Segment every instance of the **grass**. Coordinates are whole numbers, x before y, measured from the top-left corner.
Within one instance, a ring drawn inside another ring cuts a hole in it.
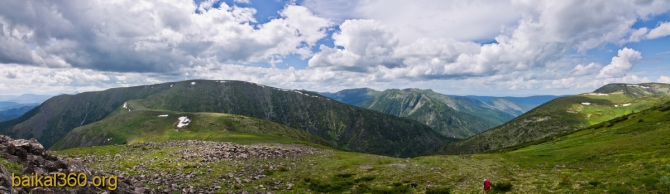
[[[215,113],[185,113],[172,111],[154,110],[145,109],[122,113],[111,116],[101,121],[74,129],[69,134],[54,145],[51,149],[55,150],[72,147],[120,144],[130,144],[141,142],[175,140],[196,140],[223,141],[244,144],[263,143],[267,142],[293,144],[305,144],[320,147],[333,146],[330,142],[300,130],[269,121],[238,115]],[[181,129],[176,129],[175,124],[180,116],[186,116],[192,121],[189,125]],[[156,117],[165,114],[169,117]]]
[[[608,100],[608,103],[600,104],[593,104],[588,106],[576,105],[578,104],[573,105],[573,109],[581,109],[581,114],[584,115],[589,124],[593,125],[601,122],[609,120],[613,118],[632,113],[636,111],[640,111],[651,107],[654,105],[667,100],[667,98],[660,97],[654,96],[650,96],[633,99],[626,96],[622,94],[612,94],[608,96],[589,96],[589,98],[596,99]],[[631,106],[620,106],[627,103],[631,103]],[[575,106],[581,106],[580,108],[576,108]],[[614,105],[619,105],[618,107],[614,107]]]
[[[9,161],[3,158],[0,158],[0,164],[2,164],[7,170],[10,174],[10,177],[12,173],[17,174],[22,174],[22,165]]]
[[[217,178],[229,172],[237,172],[241,170],[266,170],[268,176],[239,185],[221,185],[224,189],[254,191],[254,186],[267,185],[277,181],[294,183],[292,190],[277,190],[278,192],[305,193],[480,193],[483,178],[491,180],[493,187],[491,193],[670,193],[670,152],[667,148],[670,144],[670,105],[665,105],[656,108],[628,115],[609,121],[607,125],[597,125],[538,144],[507,152],[466,155],[440,155],[411,158],[397,158],[352,152],[334,151],[305,156],[298,159],[281,159],[241,162],[225,161],[206,164],[214,171],[187,181],[186,184],[197,186],[212,186]],[[142,162],[147,162],[150,169],[159,172],[174,172],[176,168],[193,165],[194,161],[178,163],[160,163],[161,159],[173,157],[173,153],[183,148],[142,149],[131,145],[68,149],[55,153],[63,155],[80,156],[92,154],[111,157],[116,154],[122,154],[126,160],[103,160],[88,164],[102,170],[117,170],[131,174],[138,174],[131,168]],[[259,163],[282,165],[271,170]],[[204,168],[186,168],[185,171],[202,171]],[[240,138],[250,138],[253,136],[240,136]]]
[[[459,154],[464,153],[475,153],[513,149],[526,146],[540,140],[544,141],[550,140],[554,137],[570,134],[579,129],[587,127],[626,115],[645,110],[658,104],[667,103],[670,99],[668,96],[645,96],[637,98],[633,98],[620,94],[613,94],[606,96],[581,95],[558,98],[539,106],[532,110],[523,114],[509,122],[464,140],[452,143],[442,147],[437,153]],[[620,105],[631,102],[631,106],[624,106],[614,107],[614,105]],[[582,105],[583,101],[591,103],[590,105]]]

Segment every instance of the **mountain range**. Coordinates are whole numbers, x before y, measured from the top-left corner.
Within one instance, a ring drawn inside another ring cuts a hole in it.
[[[300,130],[263,120],[237,115],[214,113],[196,113],[141,109],[126,109],[137,105],[130,102],[125,107],[120,107],[101,121],[75,129],[67,136],[81,138],[62,140],[58,144],[86,139],[105,132],[116,135],[120,134],[132,139],[129,145],[115,145],[75,148],[52,152],[60,157],[81,157],[87,160],[86,165],[131,178],[130,185],[154,192],[180,192],[184,188],[188,190],[243,193],[272,190],[279,193],[481,193],[481,179],[489,179],[492,183],[489,193],[632,193],[670,193],[670,167],[667,162],[670,158],[670,150],[667,149],[670,135],[670,101],[663,100],[662,86],[655,87],[645,84],[653,95],[630,97],[621,92],[580,94],[578,99],[566,100],[557,99],[529,112],[545,109],[549,113],[557,107],[554,101],[568,101],[561,104],[571,108],[553,112],[557,117],[582,113],[591,125],[526,143],[485,154],[435,155],[407,158],[388,157],[364,153],[312,148],[321,146],[319,139]],[[285,145],[294,142],[278,139],[277,134],[298,139],[311,139],[319,145]],[[182,116],[193,118],[192,123],[184,128],[175,130],[173,121]],[[0,159],[10,172],[21,172],[22,166]],[[244,141],[263,142],[250,146],[246,146],[211,141]],[[207,141],[162,141],[166,139],[180,140],[185,138],[202,139]],[[645,109],[645,103],[657,104]],[[260,137],[259,132],[273,137]],[[170,114],[164,117],[157,117],[156,114]],[[82,131],[88,135],[74,135]],[[155,176],[169,177],[156,180]]]
[[[457,138],[466,138],[502,124],[540,104],[542,100],[548,100],[557,96],[519,97],[503,97],[451,96],[438,93],[431,90],[411,89],[389,89],[382,91],[378,91],[368,88],[359,88],[357,89],[348,89],[333,93],[320,93],[325,96],[349,104],[397,116],[413,119],[429,126],[445,136]]]
[[[319,93],[297,90],[289,90],[239,81],[215,80],[191,80],[186,81],[122,88],[117,88],[96,92],[86,92],[74,95],[61,95],[51,98],[17,118],[0,123],[0,133],[17,138],[36,138],[46,146],[58,149],[73,147],[134,142],[147,138],[146,134],[156,133],[141,131],[148,126],[164,126],[175,121],[176,116],[171,116],[169,121],[155,120],[161,112],[171,115],[177,114],[194,116],[192,122],[222,127],[209,130],[214,132],[228,128],[237,128],[223,122],[225,116],[196,116],[208,113],[223,113],[256,118],[280,124],[293,129],[305,132],[315,138],[302,135],[284,137],[298,141],[314,143],[338,149],[401,157],[422,155],[432,153],[453,154],[485,152],[511,148],[564,134],[626,114],[645,109],[667,100],[670,87],[666,84],[649,83],[639,84],[609,84],[589,93],[554,99],[515,117],[515,111],[523,112],[539,102],[550,99],[552,96],[518,97],[449,96],[429,90],[413,89],[390,89],[381,91],[365,88],[344,90],[336,93]],[[116,126],[102,123],[112,123],[141,118],[148,123],[141,125],[122,125]],[[123,134],[130,128],[139,128],[142,133],[134,135]],[[54,146],[59,141],[64,141],[64,137],[70,141]],[[253,122],[255,126],[272,124]],[[266,132],[254,131],[255,136]],[[132,116],[142,112],[143,117]],[[315,142],[308,139],[324,139]]]
[[[17,118],[22,115],[36,107],[38,105],[22,105],[19,107],[15,108],[11,108],[3,110],[0,110],[0,122]]]
[[[48,95],[30,94],[23,94],[21,95],[0,95],[0,102],[12,102],[20,104],[26,104],[41,103],[52,97],[52,95]]]
[[[125,105],[131,110],[157,110],[187,112],[206,112],[235,114],[268,120],[301,130],[329,141],[339,149],[402,157],[422,155],[454,139],[445,137],[436,132],[429,127],[410,119],[402,118],[342,103],[311,92],[292,90],[288,90],[239,81],[189,80],[191,81],[176,82],[125,88],[115,88],[98,92],[86,92],[73,95],[60,95],[50,99],[18,118],[0,123],[0,133],[9,135],[16,138],[35,138],[49,148],[75,128],[96,122],[113,116],[114,111]]]

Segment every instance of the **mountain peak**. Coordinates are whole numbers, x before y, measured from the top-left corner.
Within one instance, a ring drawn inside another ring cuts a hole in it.
[[[427,89],[423,90],[425,89],[413,88],[408,88],[400,90],[406,92],[410,92],[427,93],[436,93],[431,89]]]
[[[600,93],[609,94],[618,92],[622,92],[625,95],[631,97],[638,97],[650,95],[670,95],[670,84],[656,83],[641,83],[637,84],[617,83],[612,83],[601,87],[594,91],[594,93]]]

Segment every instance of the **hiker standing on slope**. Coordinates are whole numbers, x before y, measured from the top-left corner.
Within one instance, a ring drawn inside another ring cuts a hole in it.
[[[484,179],[483,189],[485,194],[487,194],[489,189],[490,189],[490,181],[488,179]]]

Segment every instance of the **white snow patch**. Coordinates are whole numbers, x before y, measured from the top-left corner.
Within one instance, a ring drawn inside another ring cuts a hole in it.
[[[170,88],[173,87],[173,83],[172,85],[171,83]]]
[[[592,103],[587,102],[583,102],[580,104],[585,105],[590,105]]]
[[[195,82],[191,82],[191,85],[195,85],[197,83]]]
[[[619,105],[614,105],[614,107],[619,107]]]
[[[188,126],[190,123],[190,119],[189,119],[185,116],[181,116],[183,117],[179,117],[179,122],[177,126],[179,128],[183,128],[181,127]]]
[[[168,114],[164,114],[162,115],[158,115],[158,117],[168,117]]]
[[[127,106],[127,102],[124,102],[123,108],[128,109],[126,110],[131,111],[131,109]]]
[[[625,103],[627,104],[622,104],[622,106],[627,107],[625,106],[630,106],[632,104],[630,103]]]

